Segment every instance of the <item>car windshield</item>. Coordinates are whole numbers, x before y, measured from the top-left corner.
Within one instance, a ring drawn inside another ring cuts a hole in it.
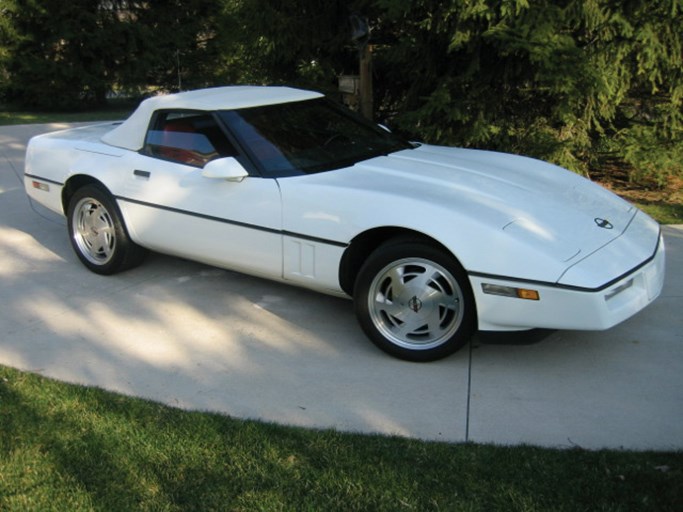
[[[410,143],[406,142],[384,129],[365,120],[328,100],[319,99],[219,112],[221,118],[256,163],[265,176],[287,176],[326,171],[349,166],[366,159],[413,147]]]

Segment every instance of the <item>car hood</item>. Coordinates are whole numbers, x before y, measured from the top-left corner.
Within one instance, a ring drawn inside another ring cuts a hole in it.
[[[407,150],[358,163],[353,167],[372,183],[375,176],[394,194],[409,197],[419,196],[424,200],[468,212],[478,220],[503,231],[518,241],[532,245],[559,261],[573,263],[599,249],[622,234],[637,212],[636,208],[601,187],[574,173],[539,160],[507,154],[485,151],[423,145],[412,150]]]

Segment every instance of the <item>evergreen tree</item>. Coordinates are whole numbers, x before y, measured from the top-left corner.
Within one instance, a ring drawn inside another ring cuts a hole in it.
[[[233,54],[240,52],[240,56],[232,59],[232,64],[241,66],[238,81],[256,83],[285,83],[329,89],[336,87],[337,76],[350,55],[344,48],[348,41],[348,17],[351,12],[345,2],[324,0],[251,0],[243,2],[225,1],[223,22],[232,28],[223,37],[225,48],[234,49]]]
[[[682,119],[681,104],[683,93],[681,39],[683,35],[682,0],[536,0],[454,0],[447,2],[431,0],[376,0],[376,23],[380,32],[386,25],[393,33],[396,43],[381,49],[385,102],[398,112],[395,121],[402,130],[431,142],[507,150],[549,159],[583,173],[609,156],[630,164],[633,178],[643,172],[662,182],[669,174],[683,173]]]
[[[28,107],[70,109],[102,104],[109,92],[115,89],[143,92],[151,87],[171,90],[204,86],[212,83],[213,75],[212,67],[219,53],[212,43],[216,32],[215,22],[220,6],[211,0],[158,0],[146,1],[106,0],[0,0],[3,33],[0,37],[0,58],[5,70],[0,75],[7,100]]]
[[[110,90],[146,91],[152,89],[174,90],[229,83],[286,83],[334,91],[338,74],[358,72],[358,54],[349,39],[348,15],[357,12],[369,18],[372,29],[375,101],[381,116],[408,137],[434,143],[504,150],[548,159],[580,172],[615,164],[629,167],[631,178],[653,180],[661,184],[671,175],[683,176],[683,0],[349,0],[214,0],[0,0],[0,87],[10,99],[29,106],[61,108],[101,103]]]
[[[357,73],[358,64],[344,20],[354,11],[370,17],[375,73],[375,105],[379,105],[381,118],[410,138],[436,143],[509,151],[544,158],[583,173],[612,163],[628,167],[632,178],[646,177],[662,184],[670,174],[683,175],[682,67],[683,0],[353,0],[349,2],[322,2],[318,0],[256,0],[232,3],[232,15],[243,29],[239,37],[246,60],[235,63],[254,81],[282,81],[328,88],[331,80],[341,73]]]
[[[3,12],[4,22],[12,28],[3,38],[5,53],[4,63],[7,76],[6,92],[9,99],[26,106],[77,108],[84,105],[97,104],[104,102],[109,82],[107,63],[111,58],[113,48],[108,43],[108,32],[111,19],[100,5],[87,0],[73,0],[66,2],[59,0],[4,0]]]
[[[169,91],[184,90],[208,86],[214,84],[217,64],[220,58],[218,38],[221,29],[219,21],[223,3],[212,0],[154,0],[152,1],[127,1],[127,10],[130,23],[134,29],[135,37],[134,49],[120,56],[122,64],[119,73],[119,84],[130,88],[139,87],[151,87]]]

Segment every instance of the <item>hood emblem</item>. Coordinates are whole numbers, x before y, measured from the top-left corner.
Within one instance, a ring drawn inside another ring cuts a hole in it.
[[[597,226],[601,228],[608,229],[613,229],[613,225],[606,219],[600,218],[595,218],[594,220]]]

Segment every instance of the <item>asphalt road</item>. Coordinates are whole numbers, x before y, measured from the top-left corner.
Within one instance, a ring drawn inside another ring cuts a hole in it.
[[[28,137],[66,125],[28,125],[0,128],[0,364],[62,380],[147,398],[186,409],[218,411],[234,417],[253,418],[301,426],[398,435],[433,440],[590,448],[683,449],[683,226],[664,228],[667,247],[667,280],[662,296],[639,315],[606,332],[539,332],[476,336],[469,346],[448,359],[424,365],[395,360],[374,348],[357,326],[350,302],[154,253],[140,268],[108,278],[90,273],[79,263],[67,240],[65,220],[27,201],[22,182],[24,150]]]

